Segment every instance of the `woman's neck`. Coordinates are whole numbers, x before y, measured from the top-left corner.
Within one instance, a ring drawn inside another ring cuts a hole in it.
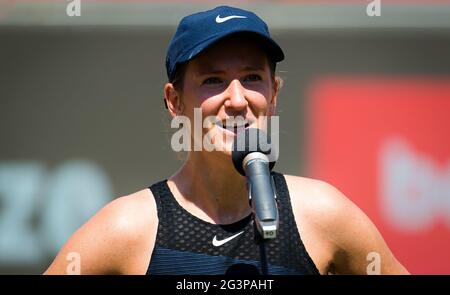
[[[169,185],[177,200],[182,206],[192,214],[206,221],[218,224],[228,224],[237,221],[250,214],[251,210],[249,206],[247,189],[246,188],[246,179],[236,171],[229,156],[227,156],[221,153],[191,152],[184,164],[176,174],[169,179]]]

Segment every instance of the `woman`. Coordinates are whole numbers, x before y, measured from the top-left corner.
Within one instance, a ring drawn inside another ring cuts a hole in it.
[[[367,274],[369,262],[367,258],[375,253],[380,263],[376,272],[384,274],[403,274],[408,272],[395,258],[368,217],[334,187],[322,181],[273,173],[280,219],[277,238],[269,240],[262,239],[255,228],[244,177],[234,169],[231,159],[232,144],[239,128],[262,128],[265,117],[274,115],[280,83],[275,74],[276,63],[284,59],[283,51],[270,36],[266,24],[257,16],[251,12],[231,7],[222,6],[211,10],[187,16],[181,21],[168,49],[166,64],[169,81],[164,89],[166,107],[173,118],[184,116],[194,123],[197,109],[203,118],[211,116],[217,119],[196,136],[190,135],[193,143],[197,136],[209,136],[214,147],[212,151],[200,148],[190,151],[183,166],[166,181],[159,182],[146,189],[114,200],[84,225],[70,238],[46,272],[47,274],[66,273],[69,263],[66,259],[70,253],[77,253],[81,259],[80,270],[82,274],[112,273],[119,274],[213,274],[245,273],[282,274],[323,274],[334,273]],[[239,117],[243,120],[232,120]]]

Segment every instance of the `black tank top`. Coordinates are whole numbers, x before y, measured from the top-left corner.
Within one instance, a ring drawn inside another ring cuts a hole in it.
[[[202,220],[192,215],[179,205],[168,187],[166,180],[153,184],[150,188],[156,201],[159,223],[155,244],[147,274],[207,275],[240,274],[320,274],[305,248],[300,237],[292,210],[288,188],[284,176],[272,171],[276,188],[277,202],[279,213],[279,228],[276,238],[271,240],[263,240],[260,236],[253,221],[252,214],[234,223],[225,225],[213,224]]]

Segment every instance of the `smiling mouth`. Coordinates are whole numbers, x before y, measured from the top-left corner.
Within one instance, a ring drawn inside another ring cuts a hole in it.
[[[224,130],[234,134],[234,135],[238,133],[236,132],[242,131],[250,126],[251,124],[252,123],[247,120],[242,120],[237,121],[229,120],[225,120],[221,121],[217,121],[216,124],[219,128],[224,129]]]

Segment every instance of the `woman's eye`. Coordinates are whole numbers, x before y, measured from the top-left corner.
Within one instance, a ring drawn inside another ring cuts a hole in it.
[[[260,75],[256,74],[252,74],[247,76],[244,78],[244,81],[261,81],[262,79]]]
[[[218,84],[222,83],[222,79],[221,79],[217,77],[212,77],[205,79],[202,84],[207,84],[211,85]]]

